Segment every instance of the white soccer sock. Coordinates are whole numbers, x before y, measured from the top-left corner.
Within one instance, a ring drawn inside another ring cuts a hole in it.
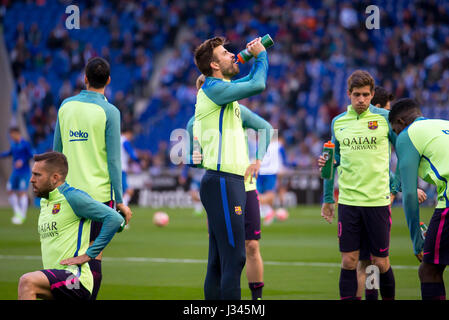
[[[26,218],[28,206],[28,196],[27,194],[23,194],[22,196],[21,194],[19,201],[20,199],[20,203],[21,213],[23,218]]]
[[[269,211],[269,205],[265,204],[261,204],[260,207],[260,214],[262,219],[266,217]]]
[[[199,201],[195,201],[194,204],[194,208],[195,212],[202,212],[203,208],[202,203]]]
[[[11,205],[14,212],[14,214],[21,214],[21,209],[20,209],[18,197],[16,193],[11,193],[8,198],[10,205]]]

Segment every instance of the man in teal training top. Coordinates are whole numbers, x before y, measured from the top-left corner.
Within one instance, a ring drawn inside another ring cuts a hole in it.
[[[43,270],[28,273],[23,275],[20,279],[18,287],[18,298],[28,300],[37,299],[90,300],[94,285],[93,275],[88,262],[93,259],[106,247],[120,227],[124,226],[125,221],[116,211],[91,198],[87,193],[72,187],[65,182],[68,170],[67,158],[61,153],[57,152],[50,152],[34,156],[35,163],[32,169],[32,176],[30,180],[35,195],[42,198],[38,226],[41,244]],[[90,246],[90,226],[93,220],[102,222],[102,227],[98,236]]]
[[[449,120],[427,119],[423,117],[418,104],[415,100],[406,98],[394,102],[389,116],[389,120],[394,130],[398,135],[396,147],[401,175],[403,200],[403,205],[415,255],[422,261],[418,272],[421,285],[422,299],[445,300],[446,296],[443,275],[444,269],[449,263],[449,198],[447,192],[449,176]],[[438,196],[438,202],[424,238],[420,227],[419,204],[417,191],[418,176],[427,182],[436,185]]]
[[[356,269],[362,243],[368,243],[373,262],[380,270],[379,283],[382,299],[394,299],[395,293],[395,281],[389,258],[390,233],[391,223],[390,198],[390,144],[395,144],[396,136],[389,124],[387,110],[377,108],[370,104],[374,91],[374,80],[368,72],[361,70],[355,70],[348,79],[348,94],[351,104],[347,107],[347,111],[335,117],[332,121],[332,140],[335,145],[335,156],[338,173],[339,194],[338,203],[338,229],[339,245],[342,258],[342,265],[339,284],[341,299],[356,299],[357,283]],[[324,181],[324,202],[322,206],[321,214],[325,220],[331,223],[334,215],[334,204],[333,193],[334,179],[329,179]],[[323,166],[325,162],[321,156],[318,165]],[[398,188],[397,183],[392,186],[392,191]]]
[[[205,41],[195,49],[195,63],[201,73],[206,76],[205,82],[197,94],[193,132],[201,147],[203,156],[203,167],[207,170],[201,182],[200,197],[208,217],[209,235],[209,250],[207,271],[204,287],[205,299],[210,300],[224,299],[229,300],[241,299],[240,277],[245,263],[245,235],[244,216],[246,199],[244,179],[253,175],[258,170],[256,165],[248,165],[247,144],[241,118],[238,100],[261,93],[265,89],[268,66],[267,53],[259,37],[247,44],[247,49],[256,58],[252,70],[246,77],[234,81],[230,80],[240,72],[234,55],[225,49],[225,38],[217,37]]]
[[[68,160],[70,170],[67,177],[67,182],[74,187],[86,191],[92,198],[114,208],[114,202],[128,223],[132,215],[131,211],[123,202],[121,158],[121,147],[120,112],[115,106],[109,103],[104,95],[106,86],[111,82],[110,73],[110,65],[106,60],[100,57],[96,57],[89,60],[85,68],[85,78],[86,90],[82,90],[78,95],[65,99],[59,108],[54,136],[54,150],[65,154]],[[101,258],[101,252],[97,258],[89,262],[93,271],[95,282],[93,295],[94,299],[98,293],[97,289],[100,285],[102,277]],[[101,228],[101,223],[94,221],[91,226],[91,241],[95,240]]]
[[[246,267],[246,272],[248,281],[248,285],[251,291],[253,300],[262,299],[262,290],[264,285],[263,278],[263,261],[260,252],[259,240],[261,237],[260,211],[259,196],[256,189],[256,176],[245,179],[246,203],[244,215],[245,227]],[[244,129],[252,129],[259,133],[259,138],[255,156],[256,160],[261,162],[265,154],[270,143],[273,130],[272,126],[265,120],[253,112],[244,105],[240,104],[240,113],[242,121],[242,125]],[[189,121],[186,127],[190,137],[190,153],[192,162],[194,166],[201,167],[202,158],[201,153],[197,154],[193,153],[193,132],[194,116]],[[250,162],[248,153],[248,167]]]

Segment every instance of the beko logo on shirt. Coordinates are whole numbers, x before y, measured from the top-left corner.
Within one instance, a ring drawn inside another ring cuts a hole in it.
[[[82,130],[70,130],[69,133],[70,140],[68,141],[87,141],[89,136],[87,132],[83,132]]]

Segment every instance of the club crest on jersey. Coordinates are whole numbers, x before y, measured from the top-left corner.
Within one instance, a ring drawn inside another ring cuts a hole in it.
[[[374,130],[378,128],[378,121],[369,121],[368,124],[368,128],[372,130]]]
[[[60,211],[61,207],[61,204],[59,203],[54,205],[52,210],[52,214],[56,214]]]
[[[241,215],[242,213],[242,211],[241,206],[235,206],[235,212],[237,215]]]

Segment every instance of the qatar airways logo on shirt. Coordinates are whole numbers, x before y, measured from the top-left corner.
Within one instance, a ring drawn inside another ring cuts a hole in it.
[[[347,147],[354,151],[359,150],[377,150],[377,137],[353,137],[352,139],[350,138],[345,138],[342,140],[342,144]]]
[[[87,141],[89,136],[88,132],[84,132],[81,130],[74,130],[74,131],[70,129],[69,132],[69,140],[70,142],[79,141]]]

